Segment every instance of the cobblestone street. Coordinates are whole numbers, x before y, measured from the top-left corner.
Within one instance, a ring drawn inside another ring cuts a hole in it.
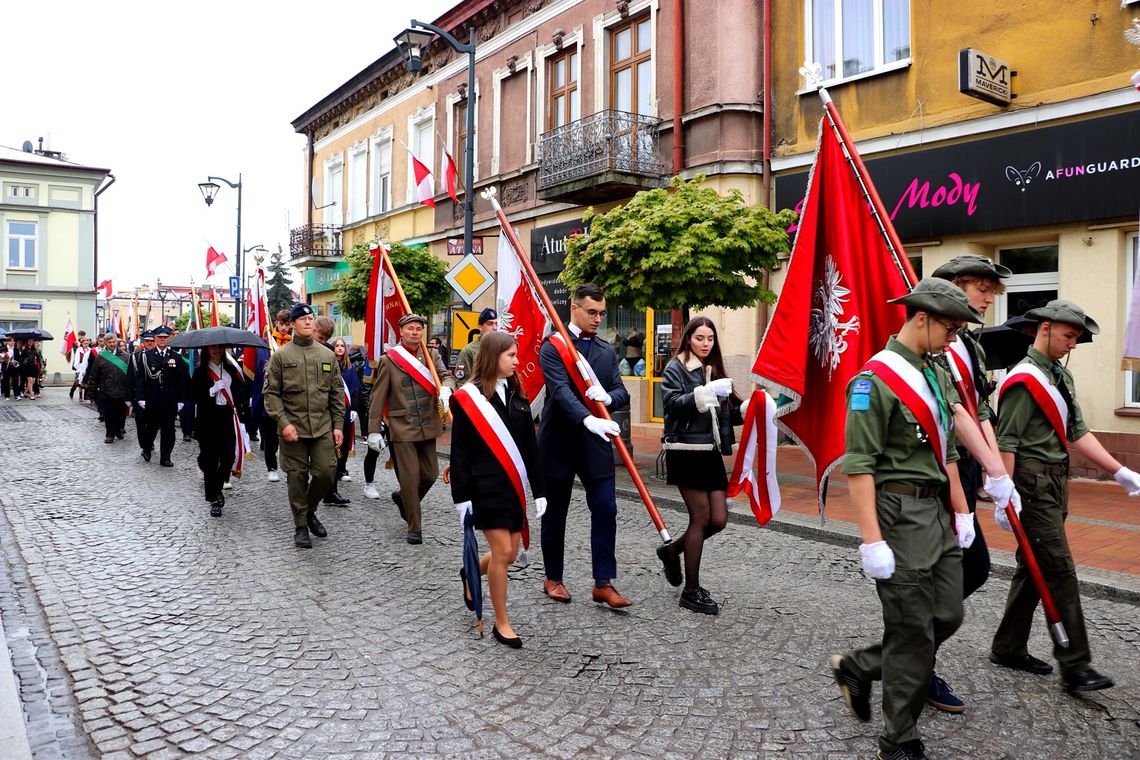
[[[396,481],[389,470],[378,477],[383,500],[364,500],[360,456],[350,461],[349,508],[321,507],[329,536],[309,551],[294,549],[285,483],[266,483],[260,455],[228,494],[224,517],[210,519],[195,470],[196,444],[177,443],[172,471],[140,459],[130,419],[126,440],[106,446],[92,410],[68,402],[64,390],[50,388],[41,401],[0,402],[0,448],[4,453],[0,538],[5,566],[0,603],[34,749],[39,757],[363,758],[388,756],[865,758],[873,756],[880,722],[877,686],[872,723],[858,724],[846,711],[826,664],[828,655],[872,639],[881,629],[877,597],[853,550],[733,522],[706,546],[702,583],[723,606],[718,618],[681,610],[653,552],[657,538],[640,503],[620,503],[617,587],[635,603],[617,613],[590,602],[588,521],[584,504],[572,507],[566,583],[576,600],[566,607],[541,594],[542,558],[535,539],[529,566],[512,570],[509,605],[525,648],[512,651],[492,640],[489,599],[486,638],[479,639],[456,577],[462,539],[446,486],[439,482],[425,502],[424,546],[409,546],[388,493]],[[969,704],[963,716],[926,710],[920,725],[931,758],[1136,758],[1140,753],[1140,610],[1132,603],[1085,597],[1095,667],[1116,679],[1116,688],[1078,699],[1061,692],[1058,676],[1036,677],[994,667],[985,660],[1009,582],[993,577],[967,604],[966,624],[940,653],[938,671]],[[1049,660],[1051,645],[1041,621],[1030,650]],[[684,528],[683,515],[667,509],[664,516],[675,534]]]

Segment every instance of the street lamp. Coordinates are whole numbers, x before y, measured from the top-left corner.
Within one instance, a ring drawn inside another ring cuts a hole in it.
[[[417,73],[422,70],[424,55],[435,34],[447,42],[456,52],[468,54],[468,75],[466,115],[467,125],[464,149],[464,165],[465,195],[463,203],[464,215],[464,250],[466,255],[473,252],[473,173],[474,169],[473,150],[475,131],[474,109],[475,97],[475,56],[476,50],[474,25],[470,31],[469,42],[465,45],[444,29],[429,23],[412,20],[410,27],[394,38],[410,73]]]
[[[237,238],[236,251],[238,252],[235,272],[240,286],[242,282],[242,263],[241,228],[242,206],[242,188],[241,173],[236,184],[222,177],[208,176],[207,182],[199,183],[199,187],[207,206],[211,206],[220,187],[214,180],[223,182],[232,188],[237,190]],[[235,310],[237,318],[237,324],[244,324],[242,294],[239,287],[239,291],[236,301]]]
[[[160,283],[156,283],[158,297],[160,301],[160,316],[159,325],[166,325],[165,308],[165,300],[171,295],[170,291],[161,288]]]

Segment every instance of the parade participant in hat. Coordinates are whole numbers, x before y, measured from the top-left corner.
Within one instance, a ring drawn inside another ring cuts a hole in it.
[[[143,457],[146,461],[150,461],[152,451],[146,446],[147,420],[145,408],[138,403],[139,399],[136,394],[139,386],[139,378],[143,375],[142,366],[143,352],[155,347],[155,337],[150,331],[145,331],[139,335],[140,339],[133,352],[126,347],[127,343],[125,338],[121,341],[123,350],[129,353],[127,381],[130,392],[128,403],[136,428],[136,438]],[[108,332],[108,337],[115,334]]]
[[[986,355],[975,334],[964,328],[942,353],[934,358],[954,379],[961,403],[954,405],[955,434],[958,444],[958,473],[969,511],[975,514],[978,488],[983,487],[994,500],[999,522],[1004,516],[1004,509],[1012,495],[1013,485],[998,452],[989,399],[993,388],[985,373]],[[1011,275],[1011,270],[986,257],[975,255],[962,255],[953,258],[933,271],[932,276],[952,282],[965,293],[970,306],[984,316],[996,297],[1006,290],[1001,280]],[[980,523],[974,518],[975,539],[971,546],[963,550],[963,598],[967,598],[985,583],[990,571],[990,557]],[[965,704],[936,673],[932,673],[927,703],[938,709],[954,713],[964,712]]]
[[[488,333],[498,330],[498,315],[495,309],[485,308],[479,314],[478,321],[479,335],[465,346],[460,352],[454,368],[456,380],[463,380],[474,368],[481,338]]]
[[[202,348],[192,380],[191,395],[195,411],[194,436],[199,444],[198,466],[203,474],[205,499],[209,506],[211,516],[220,517],[225,503],[223,485],[232,473],[240,477],[245,452],[248,450],[248,438],[244,429],[244,422],[248,413],[248,392],[243,373],[225,359],[225,348],[219,344]]]
[[[118,338],[112,333],[108,333],[105,338],[105,349],[98,354],[92,357],[86,372],[85,381],[90,388],[95,390],[99,399],[106,431],[105,443],[112,444],[116,438],[123,439],[125,419],[132,390],[128,381],[128,364],[130,358],[126,351],[118,348]]]
[[[167,467],[173,467],[171,457],[175,442],[175,427],[177,416],[189,400],[190,392],[186,367],[181,356],[167,346],[172,332],[168,326],[162,325],[151,330],[156,343],[155,347],[144,351],[137,364],[135,395],[138,406],[146,411],[146,426],[142,443],[144,460],[150,461],[155,439],[160,434],[160,465]]]
[[[958,474],[952,406],[959,401],[950,376],[930,358],[944,349],[968,322],[981,323],[985,319],[969,305],[965,293],[944,279],[926,278],[910,293],[890,301],[906,306],[906,320],[898,334],[849,383],[844,468],[862,540],[860,551],[864,572],[875,580],[883,610],[884,630],[881,642],[831,658],[831,669],[847,705],[859,720],[869,721],[872,681],[883,680],[883,723],[877,757],[901,760],[926,757],[916,724],[927,697],[935,650],[958,629],[963,617],[961,555],[974,538],[974,520],[967,507]]]
[[[294,329],[293,340],[274,353],[266,364],[263,396],[266,413],[276,421],[282,464],[287,476],[289,499],[294,521],[296,546],[309,549],[312,545],[310,534],[325,538],[327,531],[316,515],[319,503],[332,486],[336,465],[336,447],[342,443],[344,410],[343,394],[334,356],[331,351],[314,340],[315,316],[310,305],[299,303],[292,307],[289,317]]]
[[[379,431],[386,416],[397,478],[401,489],[391,495],[408,527],[406,539],[409,544],[422,544],[421,501],[439,476],[435,441],[442,433],[441,408],[445,410],[456,383],[436,351],[427,348],[422,339],[428,320],[416,314],[406,314],[399,319],[400,342],[388,349],[379,361],[371,392],[368,446],[375,451],[381,450],[385,444]],[[424,361],[432,362],[441,385],[437,389],[432,373]]]
[[[522,532],[527,525],[526,508],[528,487],[533,497],[537,516],[541,519],[546,507],[542,471],[537,452],[533,420],[529,403],[516,372],[519,363],[517,342],[511,334],[496,331],[486,335],[469,379],[451,398],[450,406],[453,416],[450,480],[452,497],[462,522],[470,511],[475,529],[483,531],[490,549],[479,560],[480,575],[486,574],[495,617],[492,633],[498,641],[515,649],[522,643],[510,623],[506,609],[508,568],[517,556]],[[465,603],[470,604],[471,593],[466,584],[481,582],[481,578],[468,579],[461,569]]]
[[[1024,317],[1038,322],[1035,339],[1025,358],[1011,369],[998,390],[997,444],[1024,502],[1020,518],[1069,638],[1068,648],[1054,647],[1054,655],[1061,667],[1063,688],[1074,693],[1113,687],[1113,681],[1091,668],[1091,653],[1080,598],[1077,575],[1065,532],[1068,502],[1069,447],[1109,473],[1131,497],[1140,495],[1140,476],[1112,457],[1084,422],[1071,373],[1061,363],[1085,333],[1097,335],[1100,326],[1076,304],[1060,298],[1027,312]],[[1027,646],[1034,614],[1041,597],[1029,576],[1022,552],[1017,553],[1018,566],[1010,585],[1004,615],[994,636],[989,660],[1000,665],[1037,674],[1049,674],[1053,667],[1028,653]]]
[[[547,484],[548,509],[542,520],[541,540],[545,569],[544,593],[555,601],[569,603],[572,597],[563,582],[565,531],[574,477],[582,482],[591,519],[591,548],[594,601],[619,609],[632,603],[617,591],[612,580],[618,575],[615,552],[617,511],[612,437],[620,434],[619,424],[590,414],[571,374],[579,371],[560,350],[561,338],[545,340],[539,354],[547,392],[538,439],[540,458],[544,465]],[[614,350],[597,332],[606,314],[605,296],[597,285],[586,283],[575,288],[568,328],[579,353],[599,379],[584,391],[611,411],[627,407],[630,395],[621,381]]]

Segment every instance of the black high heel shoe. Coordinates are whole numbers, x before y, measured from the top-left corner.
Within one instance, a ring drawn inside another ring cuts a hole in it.
[[[494,638],[503,644],[511,648],[518,649],[522,647],[522,642],[521,637],[516,636],[512,638],[509,638],[501,634],[497,629],[497,627],[493,626],[492,631]]]
[[[462,583],[462,590],[464,603],[468,610],[474,611],[474,605],[472,597],[469,594],[469,589],[464,568],[460,568],[459,573]]]

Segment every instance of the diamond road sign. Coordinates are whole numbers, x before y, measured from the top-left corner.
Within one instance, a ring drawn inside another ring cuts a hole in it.
[[[493,285],[494,280],[491,274],[478,260],[474,255],[468,254],[453,266],[446,275],[446,280],[468,305],[472,304],[477,298]]]

